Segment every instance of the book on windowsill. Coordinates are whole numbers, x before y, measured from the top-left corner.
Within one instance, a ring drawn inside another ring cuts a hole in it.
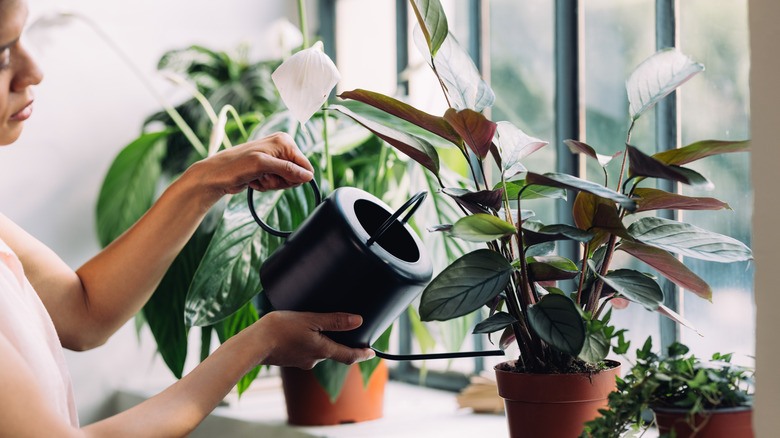
[[[455,397],[460,408],[471,408],[475,413],[494,414],[501,414],[505,411],[503,401],[498,394],[496,380],[481,375],[470,378],[470,384],[465,388]]]

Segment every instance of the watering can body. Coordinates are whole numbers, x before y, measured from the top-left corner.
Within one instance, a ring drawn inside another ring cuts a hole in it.
[[[351,347],[368,348],[411,303],[432,278],[432,262],[421,241],[405,220],[388,220],[395,214],[383,201],[362,190],[350,187],[341,187],[332,192],[263,264],[260,269],[260,277],[264,292],[275,309],[316,312],[347,312],[363,316],[363,326],[347,332],[328,332],[328,336],[338,342]]]

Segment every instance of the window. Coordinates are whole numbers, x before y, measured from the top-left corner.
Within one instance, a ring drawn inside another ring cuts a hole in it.
[[[462,46],[467,47],[497,96],[490,118],[514,123],[530,135],[551,141],[549,146],[525,163],[529,168],[551,172],[569,165],[587,179],[599,178],[601,171],[572,160],[562,140],[579,137],[604,154],[623,151],[629,120],[624,82],[632,70],[659,48],[675,45],[696,61],[703,63],[707,69],[684,85],[673,98],[665,99],[656,111],[641,118],[630,143],[649,153],[706,139],[740,140],[749,138],[747,0],[727,0],[715,3],[705,0],[631,0],[547,1],[539,0],[442,0],[451,30]],[[626,327],[636,348],[650,335],[666,343],[678,338],[692,347],[702,358],[716,352],[735,352],[735,361],[751,366],[754,347],[753,269],[750,263],[723,264],[685,260],[686,264],[713,287],[713,304],[670,287],[666,292],[671,301],[700,332],[702,337],[636,305],[612,314],[619,327]],[[366,88],[393,94],[394,89],[381,75],[391,70],[386,64],[393,56],[400,61],[398,83],[408,88],[410,103],[435,114],[444,113],[439,89],[414,45],[410,29],[416,23],[407,0],[374,0],[369,8],[357,0],[333,0],[339,28],[337,64],[359,58],[359,64],[377,66],[344,88]],[[685,195],[714,197],[728,203],[734,211],[684,212],[684,218],[701,227],[735,237],[750,246],[752,201],[747,153],[711,157],[691,166],[713,179],[715,190],[709,193],[681,188]],[[498,360],[489,358],[452,366],[467,373],[491,367]],[[343,24],[361,22],[359,14],[367,14],[362,22],[372,24],[357,34],[344,32]],[[539,212],[542,221],[553,221],[556,214],[568,214],[568,210]],[[386,27],[394,14],[399,31],[392,37]],[[472,340],[462,348],[490,348]],[[407,337],[403,322],[400,337]],[[428,369],[443,366],[428,362]]]

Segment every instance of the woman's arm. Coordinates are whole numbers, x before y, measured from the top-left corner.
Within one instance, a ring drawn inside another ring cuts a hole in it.
[[[149,211],[132,227],[75,272],[48,248],[5,218],[0,215],[0,236],[14,251],[22,262],[26,275],[43,301],[53,320],[63,347],[82,351],[100,345],[130,318],[137,313],[149,298],[173,260],[191,236],[209,209],[224,195],[238,193],[248,186],[260,191],[286,188],[299,185],[311,179],[313,170],[307,159],[300,152],[289,135],[275,134],[269,137],[225,150],[193,165],[167,189]]]
[[[179,437],[188,435],[218,404],[242,376],[258,365],[294,366],[308,369],[325,357],[345,363],[352,363],[374,357],[370,349],[351,349],[332,341],[320,332],[325,331],[340,331],[354,329],[360,325],[361,317],[344,314],[323,314],[288,312],[271,312],[251,326],[229,339],[190,373],[160,394],[126,411],[78,430],[71,427],[48,406],[48,402],[35,383],[35,378],[10,344],[0,333],[0,438],[9,437],[17,438],[51,436],[67,438],[86,437]]]

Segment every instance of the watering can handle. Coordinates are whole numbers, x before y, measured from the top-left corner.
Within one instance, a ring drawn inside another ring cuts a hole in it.
[[[401,223],[405,224],[419,207],[427,195],[427,191],[421,191],[416,194],[406,202],[380,225],[371,237],[366,241],[367,246],[371,246],[387,230],[404,211],[411,207],[410,211],[401,219]]]
[[[265,223],[256,213],[254,205],[253,190],[252,188],[247,188],[247,202],[251,215],[261,228],[272,235],[285,238],[291,234],[291,231],[281,231],[274,228]],[[315,198],[315,207],[321,203],[321,193],[318,185],[313,178],[309,183],[313,190]]]

